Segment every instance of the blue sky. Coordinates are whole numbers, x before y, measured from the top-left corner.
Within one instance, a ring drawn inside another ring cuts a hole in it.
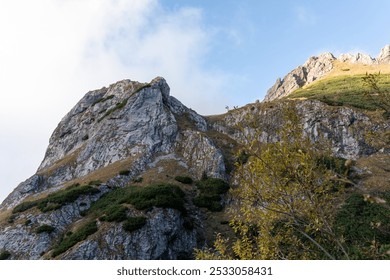
[[[50,135],[61,119],[87,91],[103,87],[122,79],[149,81],[156,76],[164,76],[171,87],[171,93],[185,104],[203,114],[225,113],[225,107],[240,106],[258,99],[262,100],[267,90],[278,77],[282,77],[295,67],[304,63],[311,56],[328,50],[336,55],[347,52],[365,52],[375,57],[383,46],[390,43],[390,16],[390,1],[373,0],[369,1],[328,1],[182,0],[0,0],[0,98],[0,201],[20,182],[34,174],[43,157]]]

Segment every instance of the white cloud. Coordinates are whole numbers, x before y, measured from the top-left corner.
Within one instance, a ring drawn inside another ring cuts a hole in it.
[[[1,133],[0,146],[0,201],[21,181],[34,173],[43,157],[50,134],[60,120],[87,91],[105,86],[119,80],[127,78],[146,82],[157,76],[164,76],[170,85],[172,94],[178,98],[185,104],[205,114],[224,111],[226,97],[222,95],[227,75],[210,71],[204,66],[212,33],[204,28],[202,22],[202,11],[194,8],[183,8],[173,12],[166,11],[157,0],[86,0],[82,1],[70,0],[2,0],[0,10],[0,33],[1,37],[0,52],[0,129]]]

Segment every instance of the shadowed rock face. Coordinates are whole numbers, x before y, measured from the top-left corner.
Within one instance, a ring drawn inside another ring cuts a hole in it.
[[[349,53],[340,55],[337,59],[330,53],[323,53],[317,57],[315,56],[312,57],[302,65],[293,70],[282,79],[278,78],[274,85],[267,91],[264,101],[270,101],[287,96],[297,89],[307,85],[327,75],[333,68],[333,62],[337,61],[358,64],[370,65],[377,64],[386,64],[390,63],[390,45],[386,45],[381,51],[377,58],[371,58],[369,55],[361,53],[351,54]]]
[[[262,142],[278,141],[277,132],[283,124],[281,112],[286,103],[281,102],[271,105],[267,103],[251,104],[219,116],[202,117],[182,104],[170,94],[169,86],[163,78],[158,77],[146,84],[128,80],[120,81],[106,88],[88,92],[61,121],[52,135],[44,158],[36,174],[19,185],[3,202],[0,209],[6,219],[0,221],[0,251],[9,251],[12,259],[40,259],[51,258],[51,250],[66,234],[88,222],[84,215],[93,203],[118,187],[128,186],[138,177],[149,172],[155,176],[164,174],[163,178],[173,177],[179,168],[197,180],[205,175],[232,181],[225,165],[230,159],[225,155],[233,153],[238,146],[246,143],[248,135],[255,135],[249,127],[242,130],[236,128],[245,122],[245,116],[249,114],[259,121],[257,131]],[[186,191],[185,212],[169,208],[152,207],[143,212],[129,207],[126,216],[143,216],[148,219],[141,228],[133,232],[125,231],[121,224],[97,220],[97,231],[59,255],[59,259],[185,259],[193,257],[193,249],[205,244],[205,219],[204,212],[192,204],[195,189]],[[343,158],[355,159],[376,153],[390,154],[388,147],[374,147],[365,139],[365,131],[380,132],[390,129],[390,124],[379,121],[359,110],[345,107],[331,107],[318,101],[305,100],[294,103],[305,132],[314,142],[324,137],[330,140],[334,154]],[[86,182],[98,179],[105,182],[96,184],[94,193],[81,195],[65,205],[46,212],[33,208],[11,215],[11,210],[21,202],[36,200],[63,189],[76,182]],[[334,58],[330,53],[317,57],[310,58],[304,65],[290,73],[291,87],[303,85],[330,71]],[[41,225],[53,226],[53,231],[37,233],[37,228]],[[278,83],[277,90],[291,91],[284,79]],[[127,170],[125,175],[118,173],[123,169]]]

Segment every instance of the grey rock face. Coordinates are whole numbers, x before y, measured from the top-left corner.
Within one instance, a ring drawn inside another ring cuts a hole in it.
[[[390,45],[386,45],[385,47],[381,49],[380,53],[376,60],[380,63],[390,63]]]
[[[369,65],[371,65],[375,63],[375,59],[371,58],[369,55],[360,53],[353,54],[349,54],[349,53],[347,54],[343,54],[339,56],[338,60],[342,62],[355,63]]]
[[[333,66],[332,61],[335,60],[334,56],[330,53],[324,53],[317,57],[312,57],[303,65],[298,67],[286,75],[282,80],[279,78],[274,85],[268,90],[264,101],[269,101],[283,97],[289,94],[295,90],[309,84],[322,77],[332,70]]]

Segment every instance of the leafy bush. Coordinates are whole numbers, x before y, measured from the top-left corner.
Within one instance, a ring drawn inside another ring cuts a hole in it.
[[[184,198],[185,194],[178,186],[167,184],[160,184],[156,185],[152,185],[144,187],[136,187],[120,202],[125,203],[133,204],[135,208],[139,210],[144,210],[151,207],[173,208],[182,211],[180,212],[185,212],[184,203]]]
[[[98,186],[102,184],[102,181],[100,180],[93,180],[89,182],[88,185],[92,186],[96,185],[94,186]]]
[[[73,202],[83,195],[92,195],[100,192],[99,190],[91,186],[75,186],[77,187],[72,187],[62,190],[58,191],[47,196],[47,197],[38,201],[38,207],[42,212],[46,212],[58,209],[67,204]]]
[[[97,221],[94,221],[87,224],[82,227],[76,232],[70,235],[65,237],[54,249],[52,254],[53,258],[65,252],[79,242],[84,240],[89,236],[96,232],[97,232],[98,228],[96,222]]]
[[[147,220],[147,218],[143,217],[129,217],[131,218],[127,218],[127,219],[123,224],[123,229],[129,232],[131,232],[141,228],[146,224]]]
[[[0,254],[0,260],[6,260],[10,258],[11,254],[7,251],[2,251]]]
[[[192,178],[188,176],[176,176],[175,179],[177,181],[184,184],[192,184],[193,182]]]
[[[55,229],[55,228],[49,225],[45,224],[44,224],[40,226],[36,229],[36,233],[38,234],[46,232],[46,233],[50,233],[54,231]]]

